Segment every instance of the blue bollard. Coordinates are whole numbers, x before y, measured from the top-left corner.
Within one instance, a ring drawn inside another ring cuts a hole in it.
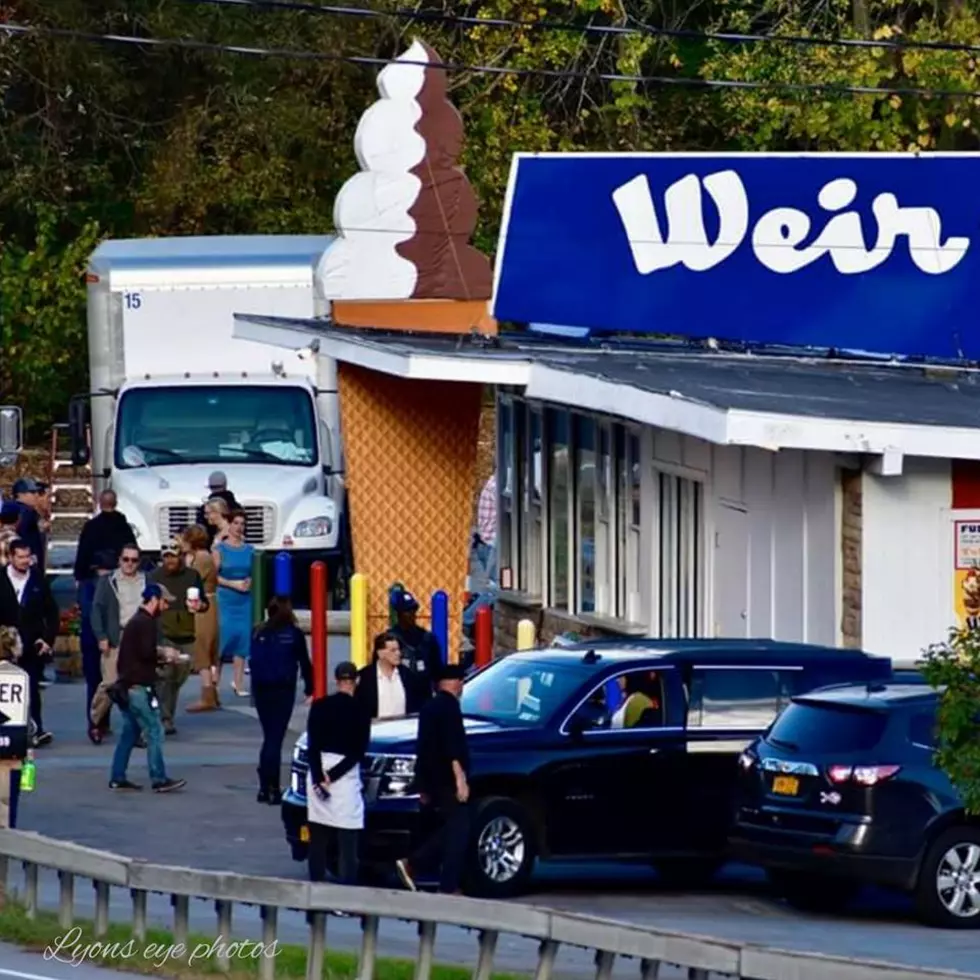
[[[276,555],[274,562],[274,572],[273,576],[274,588],[274,595],[292,597],[292,558],[288,552],[282,551]]]
[[[438,642],[444,664],[449,661],[449,617],[448,596],[446,592],[441,589],[433,593],[431,600],[431,629]]]

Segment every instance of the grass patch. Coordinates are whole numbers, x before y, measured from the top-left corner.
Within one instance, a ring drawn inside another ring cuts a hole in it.
[[[29,950],[55,952],[61,963],[117,968],[132,973],[195,980],[220,976],[234,980],[253,980],[257,977],[262,955],[275,959],[275,978],[305,980],[307,955],[305,947],[280,943],[272,950],[263,949],[260,943],[251,940],[225,941],[230,961],[230,973],[220,970],[215,938],[192,934],[183,950],[177,947],[172,932],[149,927],[145,941],[134,940],[129,925],[111,925],[105,937],[96,939],[91,920],[77,919],[70,931],[61,927],[54,913],[39,911],[34,919],[29,919],[22,904],[8,899],[0,913],[0,940]],[[327,951],[324,957],[323,980],[353,980],[357,975],[357,957],[352,953]],[[413,980],[415,963],[407,960],[378,958],[375,972],[375,980]],[[472,971],[463,967],[433,965],[432,980],[470,980]],[[516,975],[494,974],[493,980],[520,980]]]

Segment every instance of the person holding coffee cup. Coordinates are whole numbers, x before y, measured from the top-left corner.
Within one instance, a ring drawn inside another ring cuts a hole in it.
[[[191,661],[194,651],[196,636],[196,618],[207,607],[207,600],[202,597],[202,585],[199,573],[185,563],[180,542],[171,540],[162,550],[160,567],[150,574],[149,580],[161,586],[174,596],[174,602],[161,614],[161,629],[164,646],[175,648],[181,655],[178,659],[161,665],[158,671],[158,693],[164,730],[167,735],[176,735],[175,718],[179,692],[191,672]]]

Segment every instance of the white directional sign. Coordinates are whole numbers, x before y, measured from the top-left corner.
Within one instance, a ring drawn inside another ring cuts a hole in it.
[[[21,759],[26,756],[27,746],[27,734],[30,700],[30,691],[28,674],[21,668],[9,662],[1,662],[0,667],[0,759]]]

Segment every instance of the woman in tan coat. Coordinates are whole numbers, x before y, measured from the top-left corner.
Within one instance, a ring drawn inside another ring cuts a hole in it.
[[[219,660],[217,604],[217,570],[208,546],[208,534],[202,526],[194,525],[184,531],[182,538],[188,565],[198,572],[202,582],[207,609],[195,617],[195,626],[194,666],[201,681],[201,699],[187,708],[189,712],[196,713],[214,710],[220,706],[218,692]]]

